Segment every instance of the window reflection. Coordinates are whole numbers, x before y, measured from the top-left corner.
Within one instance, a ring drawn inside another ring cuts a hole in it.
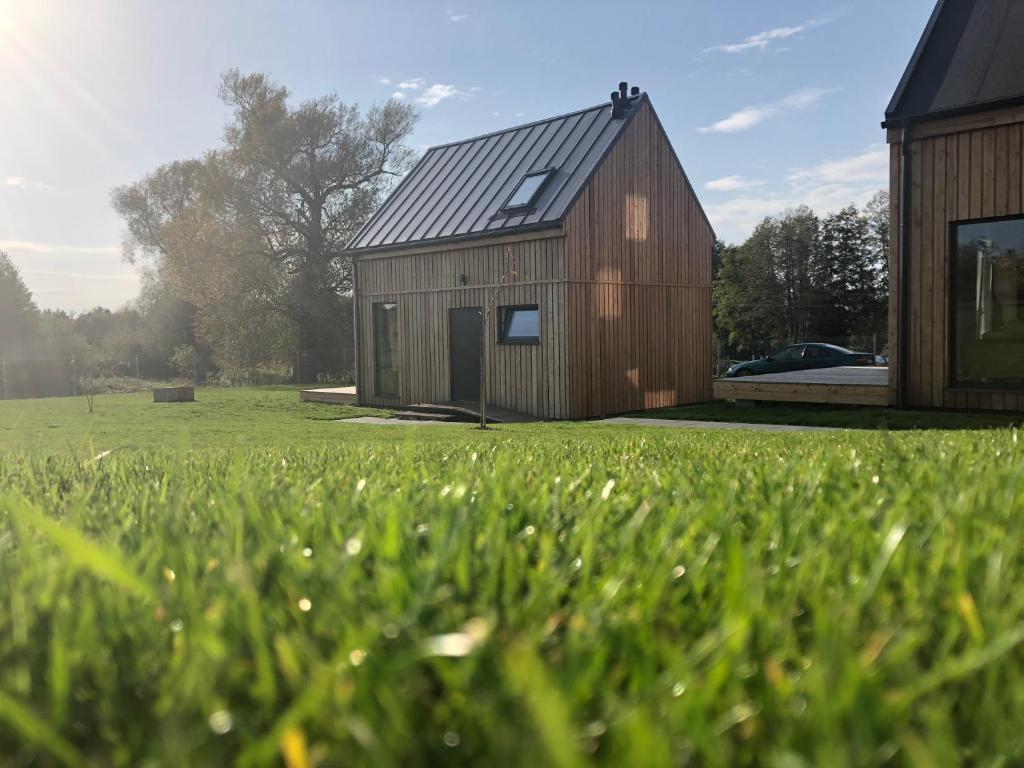
[[[988,221],[956,225],[956,251],[954,256],[952,326],[955,383],[986,386],[1024,387],[1024,217],[1010,220]]]

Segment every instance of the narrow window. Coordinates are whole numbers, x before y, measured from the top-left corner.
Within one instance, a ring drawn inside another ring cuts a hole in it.
[[[510,344],[540,344],[540,328],[539,311],[537,305],[499,306],[499,343]]]
[[[555,169],[547,169],[526,174],[521,180],[501,208],[502,212],[511,212],[522,211],[532,206],[543,188],[553,173]]]
[[[954,225],[956,249],[952,261],[951,340],[954,384],[1007,389],[1024,389],[1024,216],[1012,219],[989,220]]]
[[[373,316],[375,383],[377,395],[395,397],[399,396],[398,322],[398,305],[394,303],[375,303],[373,307]]]

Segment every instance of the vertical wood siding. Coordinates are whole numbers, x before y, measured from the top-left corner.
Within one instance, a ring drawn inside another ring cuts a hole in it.
[[[654,113],[645,104],[580,196],[566,220],[568,288],[569,411],[578,418],[711,400],[712,341],[711,276],[713,233]]]
[[[492,244],[453,250],[359,259],[358,265],[359,359],[358,377],[360,401],[366,404],[392,406],[402,403],[436,403],[450,400],[449,308],[485,306],[504,267],[506,245]],[[566,299],[564,237],[549,237],[510,243],[517,273],[501,288],[496,305],[537,304],[540,312],[541,338],[540,345],[506,345],[496,343],[496,309],[491,312],[486,343],[489,403],[546,418],[568,418],[565,303]],[[373,303],[397,301],[399,318],[400,399],[377,396],[373,357]],[[460,275],[466,275],[466,286],[460,284]]]
[[[901,377],[906,377],[908,406],[1024,411],[1024,392],[950,388],[950,351],[949,282],[952,256],[951,223],[963,220],[1024,214],[1022,191],[1024,184],[1024,122],[960,129],[951,123],[949,132],[911,141],[911,233],[910,263],[906,276],[900,274],[901,215],[900,211],[901,149],[897,138],[890,146],[891,229],[890,266],[890,399],[895,402]],[[908,349],[899,349],[898,323],[901,279],[909,280]]]

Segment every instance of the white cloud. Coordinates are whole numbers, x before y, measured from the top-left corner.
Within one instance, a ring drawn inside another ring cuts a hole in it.
[[[391,98],[397,99],[401,100],[406,98],[406,94],[401,91],[397,91],[391,94]]]
[[[788,110],[803,110],[816,103],[827,94],[835,92],[836,88],[807,87],[794,92],[775,102],[745,107],[710,125],[698,128],[701,133],[736,133],[751,129],[757,125]]]
[[[742,241],[764,217],[779,214],[789,208],[805,204],[821,215],[832,212],[851,204],[862,206],[879,190],[885,188],[888,182],[888,150],[885,145],[871,145],[859,154],[821,162],[816,165],[791,169],[786,176],[784,185],[778,190],[756,194],[745,188],[743,194],[720,203],[707,205],[706,211],[719,236],[734,241]],[[709,182],[704,188],[710,188],[714,182]]]
[[[383,77],[379,79],[379,83],[383,84],[384,85],[390,85],[391,83],[391,79],[387,77]]]
[[[887,180],[889,169],[889,151],[886,145],[879,144],[870,147],[860,154],[836,160],[827,161],[811,167],[793,169],[786,178],[791,184],[814,184],[866,182],[880,183]]]
[[[789,27],[780,27],[767,30],[749,36],[739,43],[723,44],[704,49],[704,52],[718,51],[728,53],[738,53],[753,49],[765,49],[771,41],[784,39],[800,33],[806,28],[802,25]]]
[[[701,133],[734,133],[744,131],[754,127],[778,112],[778,107],[773,105],[765,105],[761,106],[751,106],[743,108],[712,124],[698,129]]]
[[[457,13],[449,12],[448,17],[450,22],[457,23],[465,20],[468,18],[468,14],[462,13]]]
[[[30,180],[20,176],[9,176],[4,179],[5,186],[21,189],[25,189],[47,191],[51,191],[56,188],[43,182]]]
[[[421,88],[425,82],[424,78],[412,78],[414,79],[399,82],[396,87],[400,90],[417,90]]]
[[[704,185],[704,189],[712,191],[736,191],[763,186],[764,182],[760,180],[750,179],[740,175],[732,175],[708,181]]]
[[[749,36],[737,43],[722,44],[704,49],[705,53],[711,52],[740,53],[752,50],[766,50],[773,42],[790,38],[814,27],[827,23],[827,20],[810,20],[795,26],[784,26],[765,30]],[[776,48],[777,51],[788,50]]]
[[[417,103],[429,108],[435,106],[445,100],[457,97],[464,98],[467,94],[450,84],[435,83],[426,88],[416,99]]]

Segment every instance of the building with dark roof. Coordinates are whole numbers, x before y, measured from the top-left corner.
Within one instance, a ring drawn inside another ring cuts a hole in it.
[[[901,406],[1024,411],[1024,111],[1024,3],[1019,0],[939,0],[888,108],[884,120],[891,156],[890,335],[890,401]]]
[[[711,255],[715,236],[647,95],[621,84],[610,103],[430,149],[347,246],[354,262],[358,400],[364,405],[391,405],[477,401],[484,385],[488,404],[544,418],[579,418],[707,400],[711,398]]]

